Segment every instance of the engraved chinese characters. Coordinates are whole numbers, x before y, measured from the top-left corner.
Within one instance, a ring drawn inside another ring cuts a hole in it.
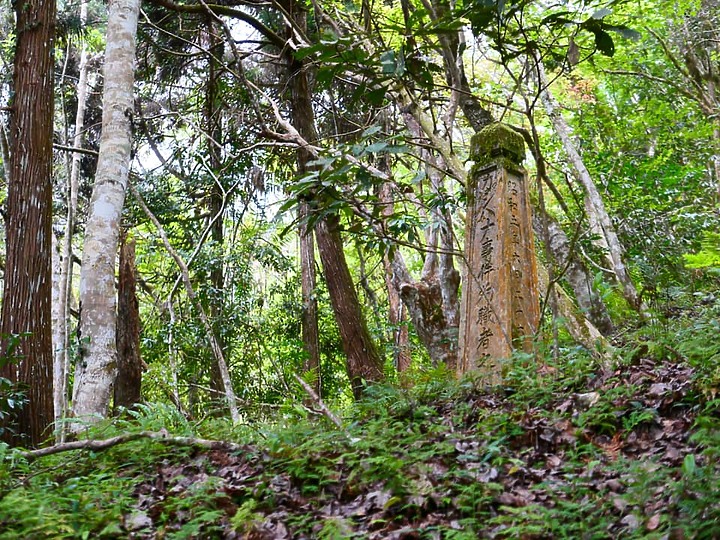
[[[471,157],[475,162],[467,187],[468,204],[465,243],[466,263],[461,308],[459,373],[477,369],[483,374],[487,384],[500,384],[502,377],[501,360],[509,357],[515,347],[531,352],[532,338],[539,325],[539,310],[537,269],[534,250],[526,172],[520,165],[524,152],[524,144],[521,136],[503,124],[492,124],[472,138]]]

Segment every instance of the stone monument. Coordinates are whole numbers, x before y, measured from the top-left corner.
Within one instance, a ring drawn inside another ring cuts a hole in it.
[[[470,158],[475,162],[468,179],[465,243],[466,264],[464,271],[459,334],[458,372],[479,371],[488,385],[500,384],[502,380],[502,360],[509,358],[514,349],[532,352],[533,337],[539,326],[540,317],[537,269],[526,171],[521,165],[525,151],[523,137],[506,125],[495,123],[485,128],[472,138]]]

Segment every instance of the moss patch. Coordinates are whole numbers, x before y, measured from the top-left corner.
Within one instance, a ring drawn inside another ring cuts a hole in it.
[[[522,136],[516,132],[510,127],[501,123],[495,123],[486,127],[472,138],[471,142],[470,157],[478,167],[502,158],[510,159],[516,166],[523,161],[525,153],[525,148]]]

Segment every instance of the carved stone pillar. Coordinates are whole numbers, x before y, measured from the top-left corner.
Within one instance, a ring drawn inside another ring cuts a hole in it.
[[[475,163],[468,180],[465,246],[466,263],[463,282],[459,336],[460,354],[458,366],[459,373],[475,370],[481,371],[488,385],[500,384],[502,378],[502,360],[507,359],[516,348],[532,352],[532,338],[539,326],[539,303],[537,271],[526,172],[521,165],[525,151],[522,137],[507,126],[498,123],[488,126],[472,138],[470,157]]]

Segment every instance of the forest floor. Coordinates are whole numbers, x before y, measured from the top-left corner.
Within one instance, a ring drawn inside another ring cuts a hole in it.
[[[643,345],[614,369],[569,368],[573,356],[564,358],[564,368],[514,368],[504,389],[482,390],[472,380],[449,382],[431,378],[410,389],[379,387],[369,389],[367,399],[346,411],[342,430],[321,416],[300,419],[289,412],[283,425],[243,428],[192,426],[165,406],[144,406],[126,425],[116,422],[105,429],[108,436],[132,429],[161,430],[184,435],[236,441],[234,447],[206,449],[141,438],[100,451],[65,452],[31,461],[5,447],[0,479],[0,538],[149,538],[328,539],[595,538],[720,539],[720,405],[692,367],[673,350],[662,358],[651,358]]]

